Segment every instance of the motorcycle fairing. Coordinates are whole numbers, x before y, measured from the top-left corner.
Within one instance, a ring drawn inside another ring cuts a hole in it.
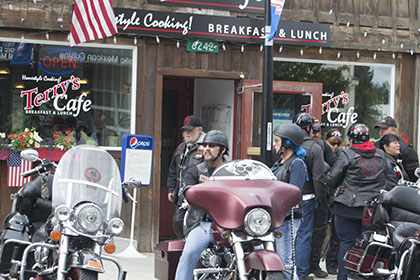
[[[251,252],[245,259],[247,271],[249,271],[253,269],[257,270],[266,271],[284,271],[285,267],[283,262],[279,255],[274,251],[264,249],[260,250],[256,250]]]
[[[105,272],[102,261],[101,257],[95,253],[91,251],[85,250],[81,250],[73,253],[73,257],[71,258],[72,262],[69,266],[70,267],[76,267],[101,273]]]
[[[188,188],[185,195],[189,203],[205,209],[218,225],[226,229],[235,229],[243,226],[243,220],[248,209],[259,207],[266,209],[271,215],[272,228],[278,228],[282,224],[289,209],[299,203],[301,196],[301,192],[296,186],[275,180],[215,180],[195,185]]]

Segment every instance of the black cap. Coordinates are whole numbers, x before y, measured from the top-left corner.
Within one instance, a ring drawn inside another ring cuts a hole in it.
[[[185,129],[191,130],[197,127],[202,127],[200,119],[196,116],[195,115],[191,115],[184,118],[183,126],[181,128],[182,130]]]
[[[387,129],[389,127],[393,127],[397,128],[397,125],[395,121],[391,116],[390,116],[385,117],[385,118],[375,125],[375,129],[381,128],[383,129]]]

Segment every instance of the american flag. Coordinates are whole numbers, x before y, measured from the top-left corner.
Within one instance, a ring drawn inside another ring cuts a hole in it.
[[[21,159],[20,154],[21,153],[10,151],[9,150],[8,167],[8,176],[7,183],[9,187],[14,186],[23,186],[24,183],[31,181],[31,176],[25,178],[21,176],[20,175],[20,174],[29,170],[32,169],[32,162],[24,160]]]
[[[70,45],[71,47],[80,43],[103,38],[111,36],[117,33],[116,21],[113,6],[111,0],[75,0],[74,8],[72,18],[72,23],[70,37]]]

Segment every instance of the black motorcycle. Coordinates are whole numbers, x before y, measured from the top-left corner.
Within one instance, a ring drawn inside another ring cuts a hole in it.
[[[420,275],[420,187],[418,184],[400,180],[400,184],[389,191],[382,192],[380,196],[374,199],[370,204],[373,210],[373,214],[371,220],[372,231],[363,232],[363,238],[356,243],[346,254],[344,260],[344,267],[356,273],[359,278],[364,279],[385,279],[408,280],[419,279]]]

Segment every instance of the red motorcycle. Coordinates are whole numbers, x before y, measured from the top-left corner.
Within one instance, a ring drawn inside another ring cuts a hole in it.
[[[275,176],[267,166],[260,162],[252,160],[239,160],[226,163],[216,169],[207,182],[193,186],[187,189],[185,196],[189,204],[203,208],[211,217],[213,222],[211,227],[214,243],[201,254],[200,263],[194,271],[194,279],[284,279],[283,271],[287,268],[275,250],[275,238],[281,238],[281,233],[276,231],[282,224],[290,208],[298,204],[301,198],[301,192],[297,187],[277,180]],[[155,256],[155,278],[160,279],[172,279],[184,241],[178,240],[160,242],[155,248],[159,251]],[[168,267],[170,273],[161,273],[163,264]]]

